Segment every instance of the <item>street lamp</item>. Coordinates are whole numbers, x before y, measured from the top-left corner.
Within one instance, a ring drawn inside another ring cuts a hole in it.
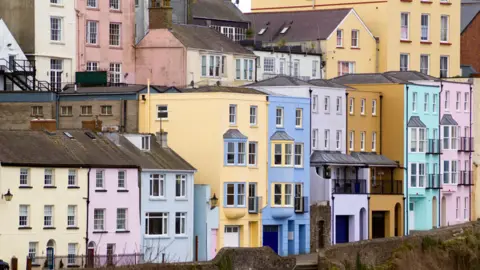
[[[211,199],[210,200],[211,210],[215,208],[216,207],[218,202],[218,198],[216,197],[215,192]]]
[[[2,194],[2,198],[3,198],[8,202],[12,200],[13,196],[13,195],[10,191],[10,190],[9,188],[6,194]]]

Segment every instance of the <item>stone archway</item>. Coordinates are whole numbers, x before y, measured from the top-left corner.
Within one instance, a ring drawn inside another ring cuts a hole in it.
[[[434,196],[432,199],[432,228],[436,228],[438,227],[437,220],[438,222],[438,218],[437,211],[438,213],[437,204],[437,198]]]
[[[395,205],[394,222],[394,236],[399,236],[401,235],[402,223],[402,217],[401,219],[402,214],[400,202]]]
[[[442,228],[443,226],[447,226],[446,207],[447,209],[446,202],[446,198],[447,197],[443,196],[441,202],[441,220],[442,220],[441,224]]]
[[[366,210],[365,208],[361,208],[360,212],[360,216],[359,221],[360,219],[360,240],[364,240],[367,239],[366,234],[367,234],[366,231],[367,226],[366,217]]]

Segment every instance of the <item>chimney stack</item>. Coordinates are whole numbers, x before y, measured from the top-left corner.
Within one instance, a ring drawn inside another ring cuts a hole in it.
[[[172,29],[172,8],[169,0],[150,0],[149,17],[149,29]]]

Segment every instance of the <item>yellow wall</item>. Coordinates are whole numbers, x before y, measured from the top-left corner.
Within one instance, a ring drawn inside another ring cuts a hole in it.
[[[160,122],[156,118],[156,107],[159,103],[168,105],[168,120],[162,121],[162,129],[168,133],[168,145],[195,167],[198,171],[195,177],[195,184],[210,184],[212,191],[219,199],[220,223],[218,233],[218,247],[223,247],[224,231],[224,225],[236,225],[241,226],[241,235],[240,244],[245,247],[261,245],[259,239],[261,224],[261,214],[248,214],[247,208],[224,208],[224,182],[257,182],[257,195],[263,197],[263,204],[265,205],[267,193],[267,111],[266,96],[262,95],[222,93],[173,93],[169,94],[152,94],[149,101],[139,101],[139,131],[153,133],[160,131]],[[252,141],[258,142],[258,167],[248,167],[224,166],[224,145],[223,134],[230,128],[238,129]],[[229,126],[229,104],[237,104],[237,126]],[[249,110],[251,105],[257,106],[258,124],[255,128],[249,125]],[[250,228],[255,228],[256,239],[250,239]],[[249,222],[259,222],[253,223],[249,227]]]
[[[400,206],[400,211],[398,216],[399,220],[397,220],[398,224],[397,231],[398,229],[398,235],[403,235],[403,195],[372,195],[370,198],[370,211],[369,234],[371,240],[372,238],[372,211],[384,211],[388,212],[386,216],[385,237],[391,237],[395,236],[395,207],[398,203]]]
[[[9,203],[0,198],[0,212],[2,216],[0,224],[0,258],[9,261],[12,256],[17,256],[19,265],[17,269],[26,269],[26,258],[28,254],[29,242],[38,242],[37,249],[37,256],[46,256],[46,244],[52,238],[56,243],[55,254],[61,256],[68,256],[68,243],[77,243],[78,255],[85,254],[86,210],[87,182],[88,169],[77,169],[77,180],[80,189],[67,189],[68,168],[54,168],[54,179],[57,189],[44,189],[44,168],[30,168],[29,176],[32,189],[19,189],[19,183],[20,167],[0,167],[0,190],[3,195],[9,188],[14,197]],[[19,205],[29,205],[29,216],[30,230],[19,230]],[[44,205],[54,205],[53,219],[55,230],[43,230]],[[68,205],[77,205],[77,230],[67,230],[67,213]],[[63,261],[65,268],[67,262]]]

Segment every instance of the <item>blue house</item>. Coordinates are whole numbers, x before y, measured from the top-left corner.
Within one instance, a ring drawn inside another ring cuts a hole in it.
[[[268,147],[268,181],[267,204],[262,212],[263,234],[263,246],[269,246],[277,253],[284,256],[295,254],[309,253],[310,239],[310,225],[309,206],[310,180],[310,99],[306,98],[281,96],[269,96],[268,119],[268,136],[269,140]]]

